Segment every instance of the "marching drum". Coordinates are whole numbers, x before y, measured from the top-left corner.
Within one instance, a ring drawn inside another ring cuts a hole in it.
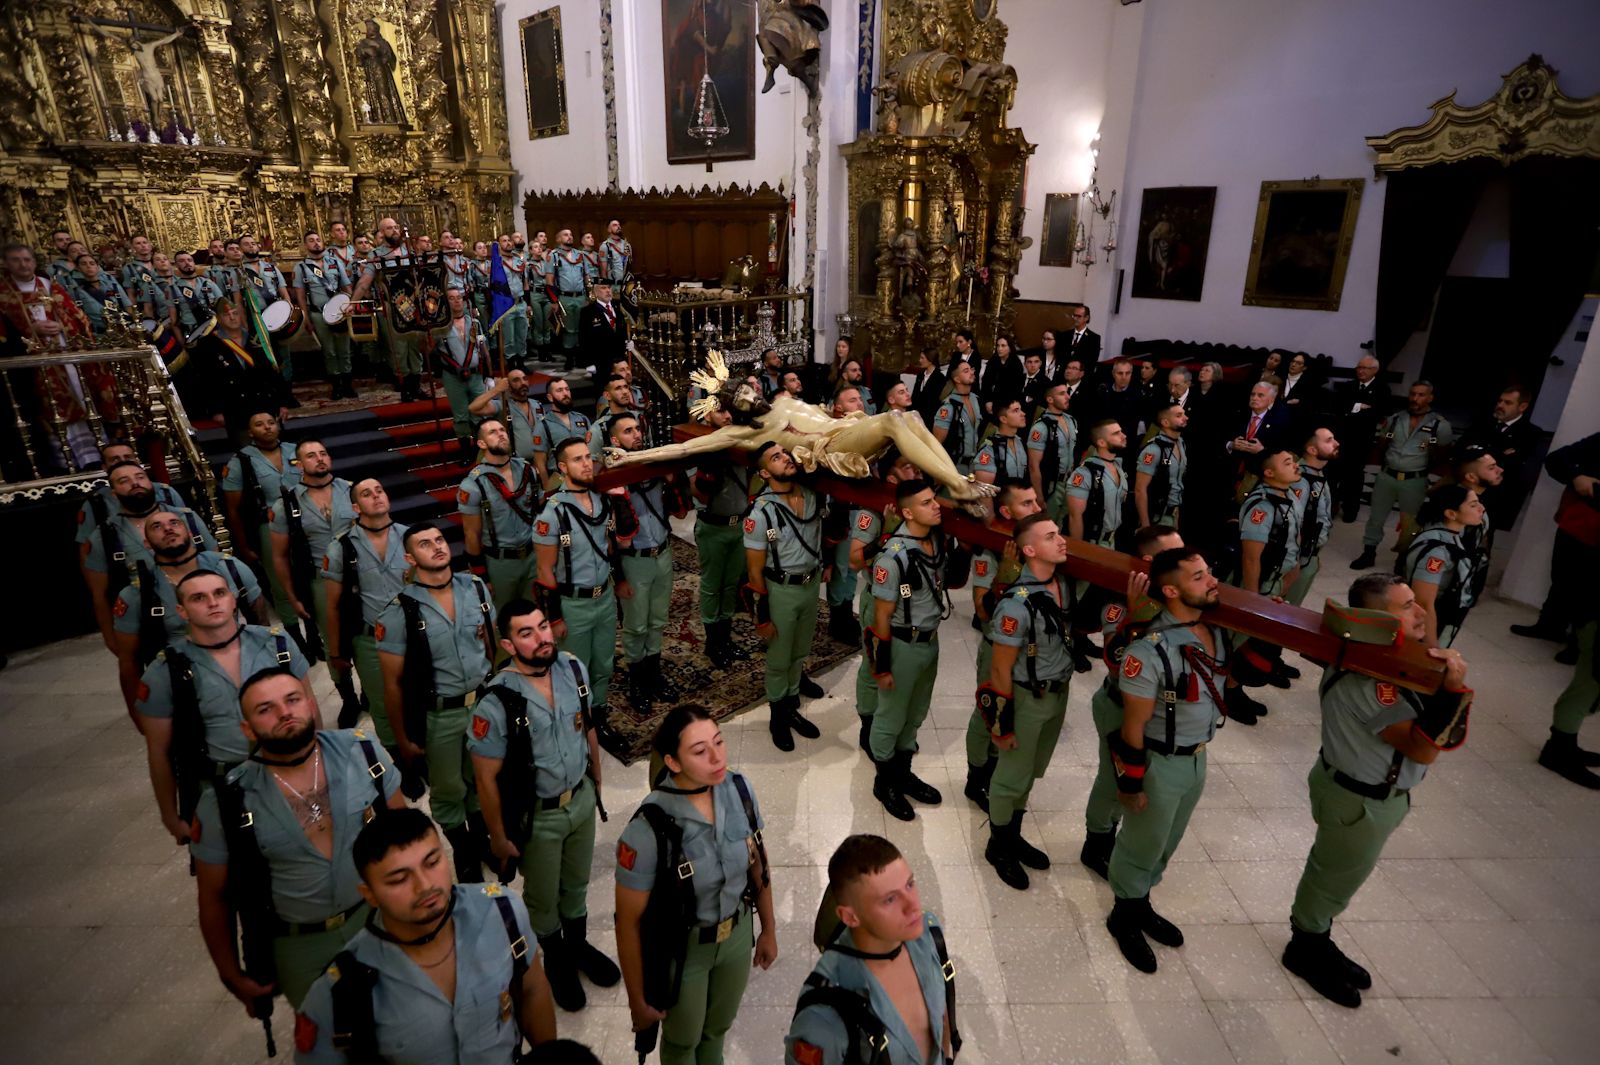
[[[262,313],[263,324],[270,334],[292,334],[301,324],[301,311],[291,301],[279,300],[268,305]]]
[[[345,315],[351,340],[359,342],[367,342],[376,340],[378,335],[377,312],[377,305],[375,301],[350,301]]]
[[[337,293],[329,298],[320,312],[326,324],[331,326],[339,323],[344,319],[351,304],[351,300],[349,296],[343,293]]]

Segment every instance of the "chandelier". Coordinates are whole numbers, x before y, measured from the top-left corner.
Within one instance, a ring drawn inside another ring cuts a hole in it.
[[[705,6],[702,2],[701,7],[702,33],[702,76],[697,93],[694,109],[694,120],[685,130],[691,138],[704,142],[706,153],[706,169],[708,173],[714,171],[710,153],[716,141],[730,132],[725,110],[714,82],[709,73],[710,61]]]

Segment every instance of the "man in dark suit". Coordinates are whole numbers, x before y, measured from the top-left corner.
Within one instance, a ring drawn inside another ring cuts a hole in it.
[[[1502,391],[1489,421],[1472,428],[1460,442],[1460,448],[1479,446],[1490,452],[1505,472],[1505,478],[1501,485],[1492,490],[1486,504],[1494,529],[1507,529],[1513,524],[1538,474],[1540,453],[1547,435],[1526,417],[1532,399],[1522,387],[1513,385]]]
[[[920,415],[927,426],[931,427],[942,399],[946,377],[939,364],[939,355],[932,348],[924,347],[918,357],[918,371],[912,391],[912,409]]]
[[[1111,382],[1101,387],[1093,405],[1095,421],[1110,419],[1117,421],[1128,437],[1130,446],[1117,453],[1124,469],[1131,474],[1131,456],[1136,455],[1141,446],[1131,443],[1137,439],[1136,428],[1144,415],[1144,405],[1141,393],[1133,383],[1134,369],[1131,360],[1119,359],[1112,364]],[[1081,427],[1086,424],[1081,416],[1075,415]],[[1069,414],[1073,408],[1069,402]]]
[[[1031,420],[1037,416],[1044,403],[1044,394],[1053,383],[1043,370],[1043,354],[1037,350],[1033,350],[1022,356],[1023,376],[1021,386],[1021,397]]]
[[[1087,366],[1081,358],[1063,356],[1060,379],[1068,386],[1068,410],[1077,422],[1081,430],[1099,420],[1095,415],[1095,389],[1087,375]]]
[[[1328,407],[1329,414],[1339,420],[1335,431],[1341,446],[1341,457],[1335,461],[1333,478],[1335,485],[1335,504],[1345,522],[1354,522],[1359,508],[1365,470],[1378,425],[1394,408],[1394,399],[1387,385],[1380,380],[1380,365],[1374,356],[1365,355],[1356,363],[1354,380],[1341,383],[1333,389],[1333,398]]]
[[[1269,382],[1259,381],[1251,389],[1246,412],[1237,435],[1227,442],[1226,449],[1239,459],[1235,480],[1241,475],[1249,457],[1287,447],[1287,434],[1290,426],[1291,416],[1287,408],[1277,403],[1278,388]]]
[[[1086,367],[1093,367],[1100,359],[1101,339],[1098,333],[1088,328],[1091,315],[1087,305],[1080,305],[1072,314],[1072,326],[1063,339],[1058,337],[1058,345],[1065,348],[1066,354],[1083,358]]]
[[[582,310],[579,325],[580,350],[596,367],[609,367],[615,359],[626,357],[627,326],[612,300],[612,289],[609,281],[599,280],[593,286],[594,300]]]

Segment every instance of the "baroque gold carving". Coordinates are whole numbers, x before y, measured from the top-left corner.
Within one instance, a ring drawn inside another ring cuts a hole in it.
[[[320,48],[323,32],[313,0],[288,0],[277,8],[284,31],[282,44],[287,76],[299,114],[296,128],[303,146],[319,161],[338,160],[339,154],[334,107],[327,91],[332,72]]]
[[[287,101],[275,68],[276,49],[269,45],[276,39],[268,0],[237,0],[234,30],[244,73],[244,87],[248,103],[247,120],[256,132],[262,150],[272,156],[287,157],[292,150]]]
[[[1379,173],[1475,158],[1490,158],[1506,165],[1531,155],[1600,158],[1600,95],[1579,99],[1567,98],[1556,85],[1556,73],[1537,53],[1504,77],[1500,90],[1488,100],[1469,108],[1456,103],[1454,92],[1430,105],[1432,114],[1426,122],[1365,139],[1378,155],[1373,168]]]

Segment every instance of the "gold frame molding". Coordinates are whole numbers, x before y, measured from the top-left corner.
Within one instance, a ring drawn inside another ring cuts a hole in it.
[[[1566,97],[1556,85],[1557,71],[1535,53],[1503,78],[1502,87],[1492,98],[1469,108],[1456,103],[1454,92],[1430,105],[1433,115],[1424,123],[1365,138],[1367,143],[1378,155],[1373,167],[1377,174],[1475,158],[1489,158],[1506,165],[1535,154],[1577,158],[1600,158],[1600,95],[1577,99]]]
[[[1330,311],[1337,311],[1340,305],[1365,179],[1313,179],[1291,181],[1262,181],[1242,302],[1245,306],[1259,306]],[[1344,191],[1345,203],[1327,295],[1318,297],[1288,297],[1262,294],[1259,284],[1262,254],[1273,199],[1279,192]]]
[[[1047,267],[1071,267],[1073,263],[1073,253],[1076,239],[1077,216],[1079,194],[1045,194],[1040,243],[1039,265]],[[1064,256],[1052,256],[1049,238],[1055,213],[1061,210],[1067,211],[1069,216],[1069,234]]]
[[[560,9],[558,5],[519,20],[519,46],[529,138],[533,140],[544,139],[571,133],[565,83],[564,45]],[[530,31],[536,23],[549,22],[554,43],[555,75],[560,121],[556,126],[535,127],[527,44]]]

